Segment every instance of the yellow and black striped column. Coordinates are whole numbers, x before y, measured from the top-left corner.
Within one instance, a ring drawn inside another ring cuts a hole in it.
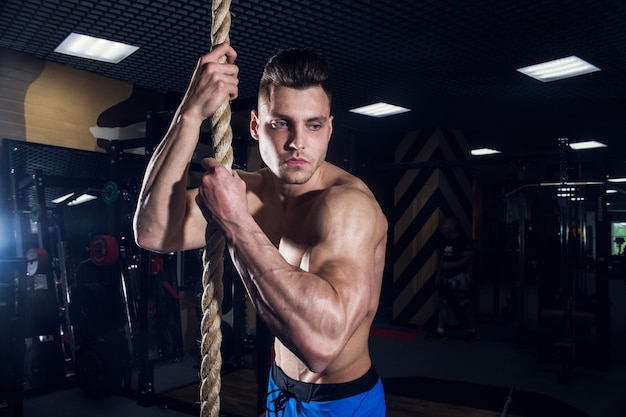
[[[471,237],[471,200],[472,186],[470,165],[462,163],[470,153],[469,143],[460,131],[436,128],[407,133],[396,148],[395,164],[406,164],[407,168],[397,181],[394,191],[393,258],[393,319],[397,324],[423,325],[437,312],[437,295],[435,279],[438,263],[438,250],[437,239],[438,229],[445,216],[455,215],[466,236]]]

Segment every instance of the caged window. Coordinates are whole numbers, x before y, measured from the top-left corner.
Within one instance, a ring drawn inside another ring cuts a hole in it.
[[[626,222],[611,222],[611,255],[616,255],[620,256],[624,253],[626,238]]]

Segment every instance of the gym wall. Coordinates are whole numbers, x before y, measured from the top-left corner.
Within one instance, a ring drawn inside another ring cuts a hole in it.
[[[143,137],[145,133],[145,116],[147,112],[164,110],[167,96],[162,93],[143,90],[130,84],[58,64],[48,62],[8,49],[0,48],[0,135],[4,138],[84,150],[104,152],[91,130],[95,128],[98,133],[124,138],[129,128],[133,129],[136,137]]]
[[[461,131],[436,128],[407,132],[396,149],[396,163],[415,163],[415,168],[404,171],[396,183],[394,190],[393,249],[389,262],[393,265],[393,317],[396,322],[418,326],[425,325],[437,312],[437,291],[434,283],[439,261],[437,235],[439,227],[446,216],[453,215],[458,218],[463,232],[468,238],[472,238],[472,190],[471,171],[460,162],[469,154],[469,143]]]

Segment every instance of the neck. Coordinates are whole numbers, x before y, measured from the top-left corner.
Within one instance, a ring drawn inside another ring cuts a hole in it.
[[[289,202],[298,200],[302,197],[316,191],[320,191],[327,188],[327,186],[324,181],[327,164],[325,161],[305,183],[287,183],[272,174],[271,180],[272,180],[273,187],[280,201],[288,204]]]

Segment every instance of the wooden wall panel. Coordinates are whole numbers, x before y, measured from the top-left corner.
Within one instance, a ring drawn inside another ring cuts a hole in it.
[[[88,129],[97,125],[99,114],[130,97],[133,89],[130,84],[52,63],[47,63],[39,77],[29,86],[25,98],[24,106],[27,141],[93,151],[103,151],[97,145],[96,139]]]
[[[24,105],[24,100],[27,88],[39,75],[43,69],[44,65],[43,61],[33,58],[28,55],[20,53],[4,48],[0,48],[0,137],[18,140],[26,140],[24,113],[23,109]]]
[[[83,150],[105,152],[97,144],[97,139],[90,130],[92,127],[108,128],[107,134],[112,135],[137,123],[145,123],[145,114],[165,110],[166,102],[166,94],[145,90],[127,83],[35,58],[29,55],[0,47],[0,138],[28,141]]]

